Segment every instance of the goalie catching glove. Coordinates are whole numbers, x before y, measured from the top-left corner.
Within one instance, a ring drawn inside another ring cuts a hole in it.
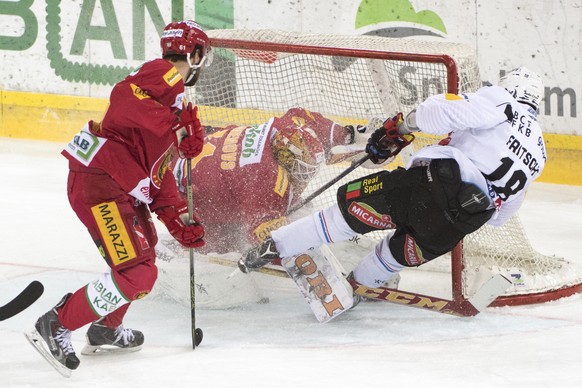
[[[176,132],[178,149],[180,152],[182,158],[190,159],[199,155],[203,148],[204,142],[204,132],[199,119],[197,106],[193,107],[192,103],[188,103],[186,107],[181,111],[179,121],[171,128]]]
[[[204,227],[200,224],[198,219],[194,215],[191,224],[189,224],[189,216],[187,206],[183,206],[177,209],[173,206],[167,206],[156,211],[158,219],[165,225],[172,236],[182,245],[187,248],[196,248],[204,246],[205,243],[203,239],[204,235]]]
[[[368,140],[366,151],[370,156],[370,160],[376,164],[386,164],[392,161],[397,154],[405,147],[409,145],[415,138],[406,125],[404,119],[403,115],[401,112],[392,118],[385,120],[382,126],[375,130]]]

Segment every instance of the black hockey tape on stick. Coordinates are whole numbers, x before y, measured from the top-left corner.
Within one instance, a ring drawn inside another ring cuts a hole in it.
[[[44,291],[44,286],[40,282],[35,280],[28,285],[24,290],[11,301],[5,305],[0,307],[0,321],[6,320],[23,311],[30,306],[37,300],[38,300]]]

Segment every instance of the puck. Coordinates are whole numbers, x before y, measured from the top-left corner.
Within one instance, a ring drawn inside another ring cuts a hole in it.
[[[203,332],[200,328],[196,328],[195,331],[195,343],[197,347],[202,341],[203,337]]]

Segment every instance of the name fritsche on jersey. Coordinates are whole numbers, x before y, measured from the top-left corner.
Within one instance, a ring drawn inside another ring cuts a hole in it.
[[[430,97],[418,107],[416,115],[417,124],[422,132],[439,135],[450,133],[448,139],[441,143],[447,145],[428,147],[418,152],[411,163],[414,166],[415,160],[442,157],[453,157],[459,162],[463,180],[474,183],[491,196],[493,203],[497,206],[519,199],[531,183],[541,174],[546,162],[546,153],[544,139],[533,108],[515,101],[503,87],[489,86],[480,89],[476,92],[459,95],[447,94]]]

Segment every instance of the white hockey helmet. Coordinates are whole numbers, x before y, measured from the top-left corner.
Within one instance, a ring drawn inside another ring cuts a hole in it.
[[[544,87],[541,77],[536,73],[524,67],[518,67],[508,72],[502,77],[501,77],[498,85],[505,88],[518,102],[527,104],[533,107],[537,111],[544,92]]]

